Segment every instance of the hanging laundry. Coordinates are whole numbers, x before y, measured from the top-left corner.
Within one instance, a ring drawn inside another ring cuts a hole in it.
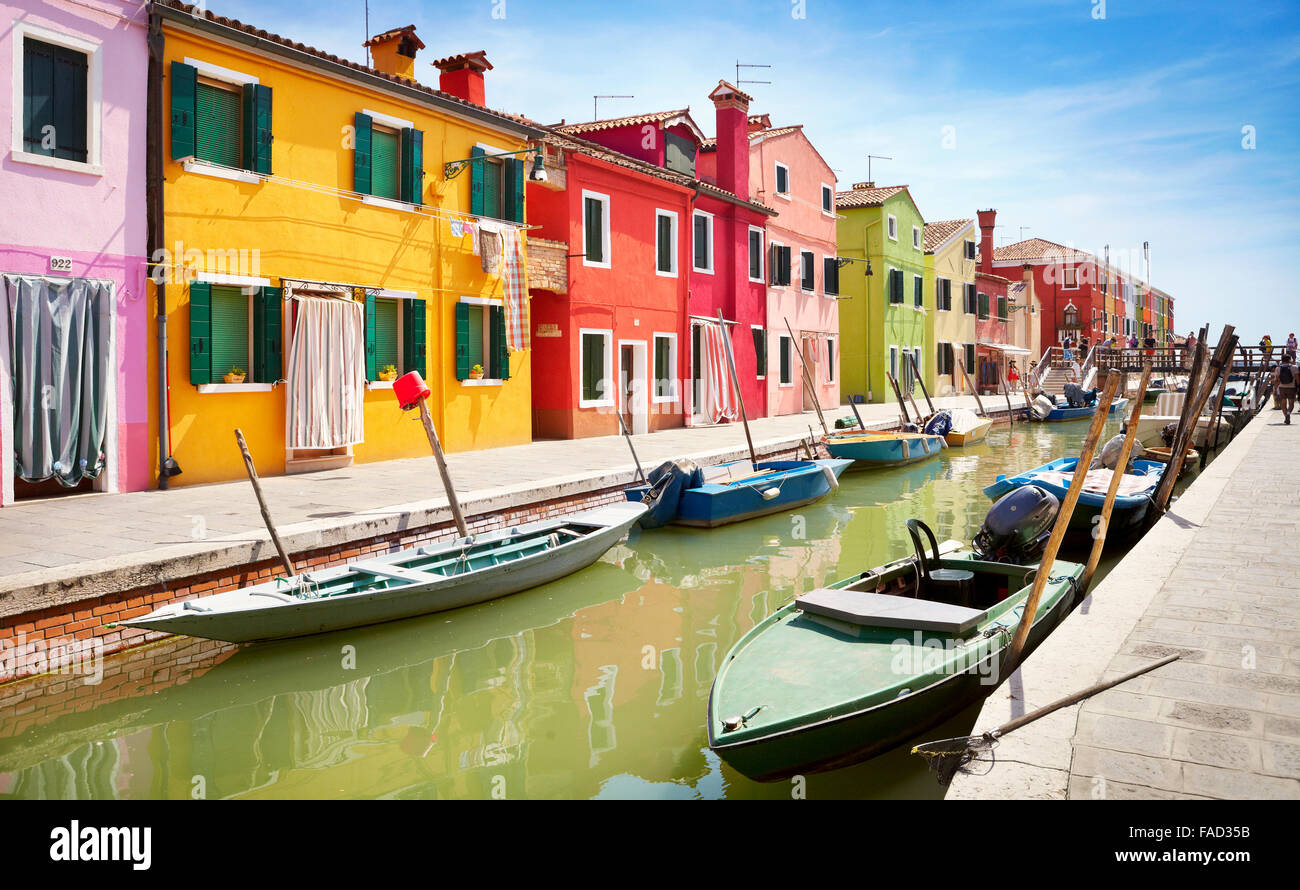
[[[500,275],[500,267],[503,251],[503,244],[502,235],[506,228],[495,223],[483,222],[479,224],[480,232],[482,270],[486,273],[494,275]]]
[[[529,332],[528,301],[524,278],[525,274],[524,263],[523,234],[518,228],[508,227],[501,232],[504,242],[503,257],[504,261],[503,278],[505,304],[507,348],[512,352],[529,348]]]
[[[701,328],[705,366],[705,379],[704,412],[713,424],[736,419],[738,415],[736,394],[730,374],[722,328],[717,324],[703,324]]]
[[[453,238],[463,238],[464,234],[464,223],[460,220],[454,219],[450,221],[451,234]]]

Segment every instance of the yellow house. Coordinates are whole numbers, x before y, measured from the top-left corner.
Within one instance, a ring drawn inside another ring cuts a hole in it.
[[[926,383],[936,395],[948,395],[965,391],[957,361],[964,362],[968,374],[973,374],[976,337],[975,251],[976,233],[974,218],[925,223],[923,236],[927,303],[935,307],[932,317],[933,329],[929,341],[934,344],[935,355]]]
[[[262,473],[293,472],[429,454],[419,420],[398,410],[391,378],[417,369],[431,388],[430,409],[445,449],[455,451],[530,442],[531,400],[523,237],[527,140],[539,132],[524,119],[484,107],[484,72],[492,67],[481,52],[438,59],[439,89],[417,83],[415,57],[424,46],[411,25],[368,40],[374,67],[356,64],[193,7],[167,2],[153,4],[153,24],[162,34],[162,55],[153,72],[158,128],[151,147],[162,184],[151,193],[153,277],[165,315],[166,392],[159,398],[154,441],[183,471],[172,485],[243,478],[244,468],[231,431],[241,427]]]

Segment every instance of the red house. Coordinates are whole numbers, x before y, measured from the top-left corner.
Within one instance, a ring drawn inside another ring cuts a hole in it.
[[[1093,346],[1109,335],[1102,329],[1106,313],[1106,293],[1101,287],[1112,288],[1115,281],[1106,282],[1100,272],[1102,265],[1093,254],[1040,238],[1032,238],[992,250],[992,272],[1019,278],[1021,269],[1026,265],[1032,266],[1035,290],[1042,307],[1039,317],[1043,347],[1058,346],[1068,339],[1077,343],[1085,336]]]
[[[993,273],[994,259],[993,236],[995,227],[996,211],[991,209],[976,212],[981,233],[975,280],[977,295],[975,381],[981,392],[999,392],[1009,359],[1024,351],[1013,344],[1010,337],[1011,313],[1009,293],[1012,282],[1009,278]]]

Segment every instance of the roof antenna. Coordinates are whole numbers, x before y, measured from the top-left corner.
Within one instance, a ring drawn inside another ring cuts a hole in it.
[[[368,0],[365,0],[364,6],[365,8],[365,30],[366,32],[364,41],[366,54],[366,63],[367,67],[371,67],[371,52],[369,47],[370,33],[369,35],[368,13],[369,9]]]
[[[893,160],[893,157],[869,155],[867,156],[868,164],[868,182],[874,183],[871,172],[871,159],[876,159]]]
[[[600,120],[597,109],[598,105],[598,100],[601,98],[630,99],[636,97],[632,95],[601,94],[601,95],[593,95],[593,121]]]
[[[740,68],[765,68],[769,69],[773,66],[769,64],[742,64],[737,60],[735,67],[736,71],[734,85],[739,86],[742,84],[761,84],[770,85],[772,81],[746,80],[740,79]]]

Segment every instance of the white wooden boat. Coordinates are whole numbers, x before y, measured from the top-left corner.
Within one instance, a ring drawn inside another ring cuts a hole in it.
[[[493,532],[373,557],[342,566],[303,573],[228,592],[166,605],[146,615],[119,623],[126,626],[233,642],[289,638],[367,625],[476,604],[545,584],[590,566],[625,535],[647,509],[643,504],[620,502],[569,516],[545,520]]]

